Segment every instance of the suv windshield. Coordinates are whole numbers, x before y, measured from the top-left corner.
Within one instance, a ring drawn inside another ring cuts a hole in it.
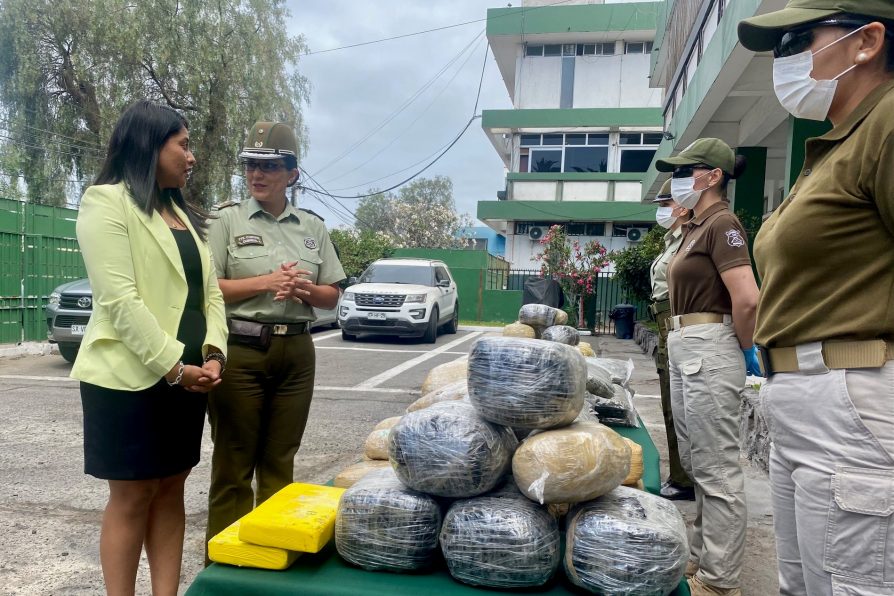
[[[369,266],[359,279],[359,283],[386,283],[413,284],[429,286],[433,286],[433,280],[432,269],[428,266],[406,266],[383,264],[374,264]]]

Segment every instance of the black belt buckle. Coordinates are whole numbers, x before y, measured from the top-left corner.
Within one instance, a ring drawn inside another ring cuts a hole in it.
[[[768,378],[774,374],[770,360],[769,351],[765,346],[756,345],[759,361],[764,378]]]

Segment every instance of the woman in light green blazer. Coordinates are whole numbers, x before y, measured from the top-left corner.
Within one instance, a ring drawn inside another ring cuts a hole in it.
[[[140,554],[144,545],[148,557],[154,596],[177,594],[184,536],[184,482],[199,460],[207,392],[219,383],[226,359],[226,326],[223,301],[205,238],[206,213],[185,201],[181,193],[195,160],[189,147],[188,123],[173,109],[143,101],[130,106],[115,126],[101,173],[82,198],[76,230],[93,292],[94,310],[71,375],[80,381],[84,423],[85,472],[108,481],[110,494],[101,525],[100,556],[108,594],[133,594]]]

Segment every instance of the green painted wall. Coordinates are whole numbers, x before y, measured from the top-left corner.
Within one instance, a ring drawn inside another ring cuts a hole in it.
[[[832,124],[828,121],[819,121],[800,119],[789,116],[789,132],[787,140],[787,151],[786,168],[787,176],[786,195],[796,181],[802,169],[805,157],[807,139],[820,136],[832,129]]]
[[[640,126],[661,127],[663,123],[662,108],[595,108],[545,109],[523,109],[485,110],[482,114],[482,128],[487,129],[508,128],[512,129],[535,128],[602,127]]]
[[[754,218],[762,218],[766,177],[766,169],[767,147],[738,147],[736,153],[743,156],[747,159],[747,167],[744,173],[735,182],[734,210],[737,212],[742,211],[748,216]]]
[[[575,201],[563,202],[540,201],[478,201],[477,217],[481,220],[491,220],[536,221],[548,218],[557,221],[607,221],[630,222],[649,222],[654,220],[656,209],[655,205],[632,202]]]
[[[496,321],[508,323],[515,322],[518,318],[518,313],[522,303],[523,292],[519,290],[483,290],[483,302],[482,317],[477,320],[488,321]]]
[[[637,2],[619,4],[573,5],[515,8],[501,8],[489,9],[487,13],[487,36],[557,33],[600,32],[642,30],[655,30],[660,2]]]

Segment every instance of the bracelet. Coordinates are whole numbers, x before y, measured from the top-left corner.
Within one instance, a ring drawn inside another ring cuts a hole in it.
[[[167,380],[168,386],[175,386],[180,385],[184,374],[185,366],[181,359],[178,364],[178,371],[176,376],[173,382]]]
[[[221,366],[221,374],[223,373],[226,367],[227,358],[223,353],[219,352],[211,352],[206,355],[204,359],[204,363],[211,361],[217,361]]]

